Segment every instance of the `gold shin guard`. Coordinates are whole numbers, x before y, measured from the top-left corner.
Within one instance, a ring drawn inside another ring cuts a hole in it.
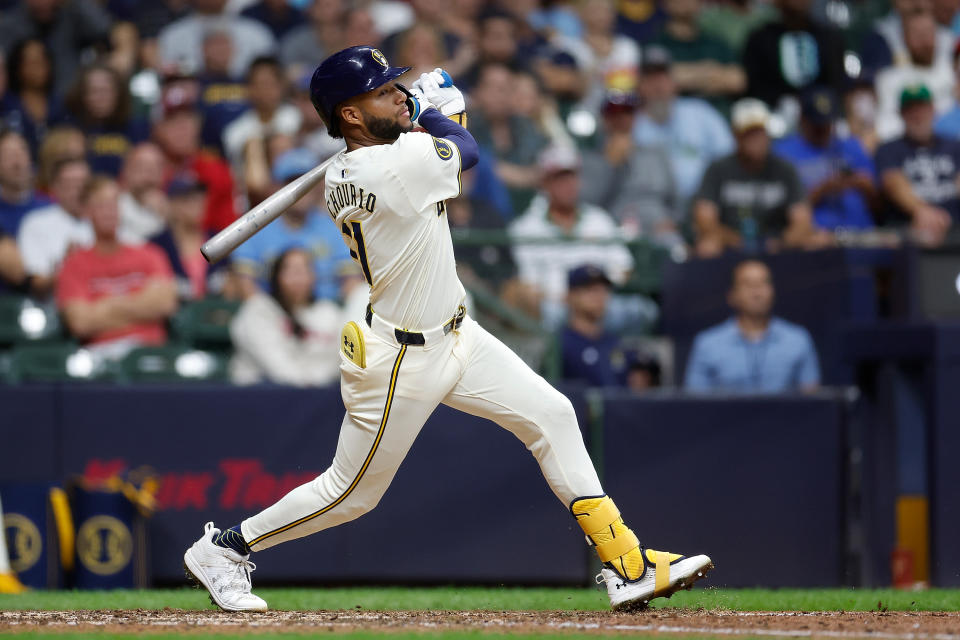
[[[577,498],[570,506],[572,513],[588,538],[595,548],[601,561],[609,568],[615,571],[626,581],[636,580],[643,575],[645,562],[637,537],[624,523],[616,506],[608,496]]]

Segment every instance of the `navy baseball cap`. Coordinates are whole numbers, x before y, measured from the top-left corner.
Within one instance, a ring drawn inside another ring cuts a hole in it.
[[[285,152],[276,158],[272,171],[272,176],[275,182],[283,183],[301,176],[317,166],[320,161],[314,153],[304,148],[296,148]]]
[[[190,173],[181,173],[174,176],[167,186],[166,191],[167,196],[172,198],[185,196],[195,194],[201,194],[206,192],[206,185],[198,180],[194,174]]]
[[[835,95],[830,89],[823,87],[813,87],[802,94],[800,99],[802,117],[815,125],[823,125],[830,124],[839,117],[838,107]]]
[[[664,46],[653,44],[643,48],[641,56],[641,73],[652,73],[668,71],[672,64],[672,57],[669,51]]]
[[[601,268],[597,266],[587,264],[575,268],[568,273],[568,289],[573,289],[598,283],[602,283],[608,286],[612,286],[612,282]]]
[[[334,111],[337,105],[351,98],[372,90],[394,80],[411,69],[411,67],[392,67],[379,49],[368,46],[354,46],[339,51],[326,58],[314,71],[310,84],[311,100],[318,113],[332,134],[337,135],[336,129],[332,129]]]

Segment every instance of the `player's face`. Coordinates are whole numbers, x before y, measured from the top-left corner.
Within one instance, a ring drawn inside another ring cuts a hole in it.
[[[372,137],[389,141],[395,141],[400,135],[413,129],[413,124],[410,118],[410,114],[405,102],[407,96],[393,83],[389,83],[364,94],[357,103],[363,119],[363,126]]]

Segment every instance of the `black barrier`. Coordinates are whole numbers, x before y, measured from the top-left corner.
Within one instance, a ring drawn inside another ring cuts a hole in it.
[[[376,510],[353,522],[257,554],[258,582],[323,582],[503,583],[582,584],[587,576],[585,545],[574,521],[549,490],[535,462],[519,440],[492,423],[441,407],[427,424]],[[303,390],[269,387],[242,389],[226,387],[124,388],[78,386],[63,388],[65,472],[94,479],[147,464],[160,476],[159,511],[151,521],[153,580],[163,583],[182,582],[182,553],[200,534],[206,519],[226,527],[269,505],[293,487],[315,478],[332,460],[343,412],[339,389]]]
[[[864,394],[875,417],[865,439],[865,529],[872,554],[870,569],[876,577],[872,582],[884,584],[889,581],[890,554],[894,546],[894,502],[898,493],[918,492],[914,475],[922,474],[920,491],[928,493],[930,508],[930,535],[931,579],[934,586],[960,587],[960,545],[957,541],[960,528],[960,466],[956,462],[960,448],[960,333],[960,325],[898,322],[884,324],[850,327],[843,337],[844,356],[859,369]],[[917,394],[915,411],[897,410],[897,386],[911,386]],[[904,449],[919,450],[904,456]]]
[[[844,425],[843,403],[834,397],[692,399],[667,395],[641,400],[609,391],[604,399],[604,450],[606,487],[643,542],[653,548],[689,554],[708,553],[717,565],[707,584],[735,587],[821,587],[843,585],[844,547],[843,451]]]
[[[729,400],[682,397],[641,397],[607,393],[596,406],[606,410],[593,447],[603,451],[606,486],[645,543],[687,553],[705,551],[718,560],[713,584],[827,586],[841,583],[842,401],[836,398],[777,398]],[[303,390],[274,387],[237,388],[218,386],[161,387],[47,386],[45,403],[55,407],[51,441],[31,450],[32,464],[55,470],[54,480],[80,473],[93,481],[148,464],[160,476],[159,511],[150,522],[153,580],[160,583],[182,583],[181,553],[200,534],[206,519],[228,527],[324,469],[332,457],[343,410],[338,389]],[[533,458],[513,436],[489,422],[441,407],[427,424],[379,507],[359,520],[258,554],[257,582],[584,584],[595,567],[577,525],[548,489]],[[0,448],[0,483],[25,466],[20,453]],[[586,426],[584,393],[567,390]]]
[[[808,329],[816,345],[825,384],[850,384],[851,374],[840,358],[839,328],[848,321],[874,321],[884,312],[878,282],[883,282],[885,273],[891,271],[899,253],[889,249],[834,249],[813,252],[791,251],[761,257],[771,270],[776,290],[774,313]],[[663,329],[675,341],[677,382],[682,383],[685,366],[695,333],[726,320],[731,313],[726,301],[733,267],[747,256],[741,255],[726,255],[716,259],[666,263],[664,277]]]

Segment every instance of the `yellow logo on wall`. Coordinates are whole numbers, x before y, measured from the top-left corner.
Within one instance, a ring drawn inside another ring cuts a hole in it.
[[[389,66],[388,61],[379,49],[373,49],[371,53],[372,56],[375,61],[387,69]]]
[[[132,534],[127,526],[119,520],[111,516],[99,515],[90,518],[83,523],[77,532],[77,553],[81,563],[90,571],[98,575],[110,575],[118,572],[127,566],[132,556],[133,544]]]
[[[31,520],[21,514],[8,512],[4,514],[2,519],[8,545],[8,551],[11,568],[18,573],[24,572],[32,568],[40,558],[43,548],[43,542],[39,529]]]

